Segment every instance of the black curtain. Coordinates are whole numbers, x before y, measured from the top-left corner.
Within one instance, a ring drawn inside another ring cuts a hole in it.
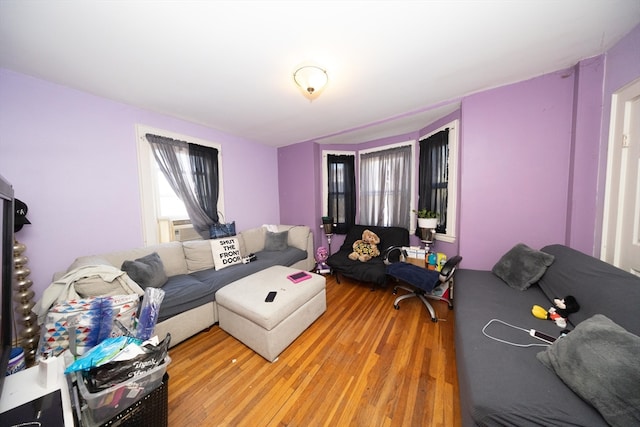
[[[200,206],[215,223],[219,222],[217,207],[219,192],[218,184],[219,180],[218,159],[218,150],[212,147],[203,146],[195,144],[189,143],[189,157],[191,168],[191,172],[194,180],[196,197]]]
[[[449,130],[448,128],[420,141],[419,178],[419,190],[418,209],[426,209],[434,211],[438,213],[438,225],[437,232],[442,233],[446,232],[447,209],[448,193],[448,136]]]
[[[327,157],[328,173],[328,211],[327,216],[332,217],[336,226],[333,231],[337,234],[346,234],[349,229],[355,224],[355,156],[351,155],[333,155],[329,154]]]

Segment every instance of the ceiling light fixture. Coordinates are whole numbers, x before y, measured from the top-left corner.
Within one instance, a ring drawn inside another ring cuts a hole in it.
[[[301,88],[303,95],[311,101],[319,95],[328,82],[328,76],[326,70],[316,65],[306,65],[297,69],[293,74],[293,78],[296,84]]]

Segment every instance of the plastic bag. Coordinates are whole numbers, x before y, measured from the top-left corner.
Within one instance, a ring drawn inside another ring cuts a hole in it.
[[[144,341],[148,339],[152,336],[159,314],[160,307],[164,297],[165,293],[162,289],[149,287],[145,289],[145,291],[136,330],[136,337]]]
[[[93,393],[100,391],[141,375],[158,366],[163,364],[168,354],[168,350],[171,338],[169,333],[164,340],[156,346],[149,343],[140,346],[141,353],[128,360],[112,361],[83,373],[83,377],[88,390]]]
[[[135,338],[123,336],[104,339],[105,340],[88,351],[81,357],[76,360],[65,369],[65,374],[71,373],[80,370],[87,370],[109,361],[119,353],[125,347],[132,342],[142,342]]]

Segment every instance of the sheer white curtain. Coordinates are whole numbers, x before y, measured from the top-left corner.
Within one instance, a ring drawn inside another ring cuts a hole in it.
[[[190,143],[150,134],[145,134],[146,138],[149,142],[156,161],[168,182],[176,194],[183,202],[195,230],[205,239],[209,238],[209,226],[218,221],[217,212],[214,208],[217,204],[217,159],[213,159],[209,163],[216,162],[216,170],[214,178],[215,194],[207,196],[213,199],[201,204],[202,196],[199,192],[193,176],[203,171],[194,171],[192,167]],[[205,211],[208,207],[210,212]],[[213,149],[217,154],[217,150]]]
[[[360,154],[360,224],[366,225],[410,227],[410,214],[412,153],[410,145],[380,151]]]

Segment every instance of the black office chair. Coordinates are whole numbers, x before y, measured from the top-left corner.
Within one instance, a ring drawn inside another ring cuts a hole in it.
[[[400,288],[409,292],[408,293],[397,297],[394,302],[394,308],[399,309],[399,302],[408,298],[417,297],[421,300],[428,310],[433,322],[437,322],[438,319],[433,308],[427,299],[443,301],[448,304],[449,309],[453,309],[453,277],[457,267],[462,259],[458,254],[448,260],[442,268],[440,272],[433,270],[429,270],[409,263],[401,262],[389,263],[386,268],[387,274],[396,280],[408,285],[397,284],[392,291],[395,296]]]

